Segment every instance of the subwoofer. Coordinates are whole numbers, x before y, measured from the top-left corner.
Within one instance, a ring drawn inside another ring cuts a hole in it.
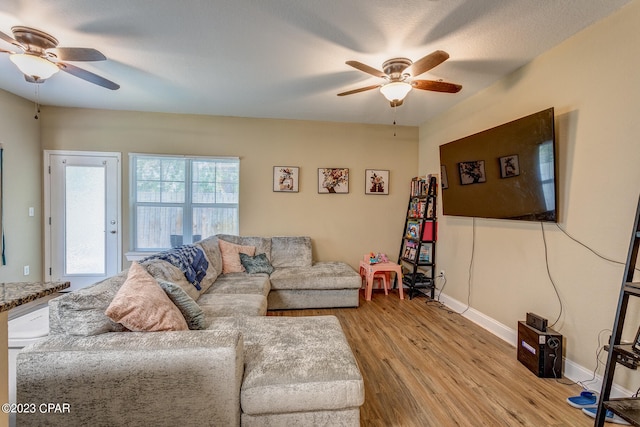
[[[548,327],[544,332],[530,326],[523,321],[518,321],[518,335],[517,358],[524,365],[533,373],[539,377],[544,378],[562,378],[562,344],[563,339],[562,335]]]

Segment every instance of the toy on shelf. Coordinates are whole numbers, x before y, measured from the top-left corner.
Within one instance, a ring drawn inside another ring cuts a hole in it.
[[[376,253],[370,252],[369,255],[369,263],[372,264],[382,263],[389,262],[389,260],[386,254],[382,253]]]

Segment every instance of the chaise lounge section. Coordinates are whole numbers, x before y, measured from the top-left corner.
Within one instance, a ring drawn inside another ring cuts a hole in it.
[[[265,317],[273,299],[280,302],[275,308],[311,308],[315,302],[308,294],[327,292],[330,296],[318,299],[320,305],[356,306],[361,277],[347,265],[339,263],[313,263],[311,259],[311,239],[307,237],[286,237],[270,238],[217,235],[193,244],[206,256],[207,266],[198,289],[187,280],[184,272],[161,257],[150,258],[138,264],[159,284],[174,283],[204,315],[203,329],[172,332],[131,332],[104,314],[130,277],[127,271],[86,288],[65,295],[50,302],[50,334],[48,338],[22,351],[17,362],[17,402],[62,402],[70,404],[68,413],[26,413],[17,415],[18,425],[141,425],[174,426],[179,424],[229,426],[341,425],[359,426],[359,407],[365,402],[362,377],[338,319],[334,316]],[[228,244],[255,247],[255,258],[268,259],[273,269],[272,273],[224,272],[223,247],[229,248]],[[284,293],[272,298],[274,281]]]

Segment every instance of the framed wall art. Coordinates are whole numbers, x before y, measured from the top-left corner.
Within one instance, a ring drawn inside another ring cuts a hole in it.
[[[318,168],[318,193],[325,194],[330,194],[349,193],[349,168]]]
[[[507,178],[514,177],[520,175],[519,160],[518,155],[510,155],[499,158],[500,166],[500,170],[501,178]]]
[[[299,167],[281,166],[274,166],[273,171],[273,192],[299,192]]]
[[[461,162],[458,164],[459,168],[460,180],[461,184],[464,185],[486,182],[485,165],[484,160],[476,160],[478,161]]]
[[[441,165],[441,184],[443,189],[447,189],[449,187],[448,182],[448,178],[446,168],[444,165]]]
[[[389,170],[367,169],[365,171],[365,194],[380,195],[389,195]]]

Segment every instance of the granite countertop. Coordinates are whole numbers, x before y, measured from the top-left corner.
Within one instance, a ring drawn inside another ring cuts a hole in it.
[[[12,283],[0,283],[0,312],[7,311],[11,309],[38,299],[70,287],[70,282],[16,282]]]

